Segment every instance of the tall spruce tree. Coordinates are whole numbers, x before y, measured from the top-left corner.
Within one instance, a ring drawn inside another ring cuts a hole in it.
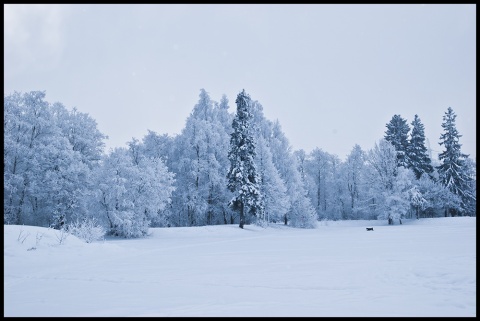
[[[443,117],[442,127],[445,133],[441,134],[439,144],[444,146],[445,150],[439,154],[439,159],[441,163],[437,168],[440,182],[456,195],[460,197],[462,201],[461,203],[462,210],[450,209],[446,208],[446,217],[449,213],[454,216],[466,211],[468,205],[477,198],[472,192],[471,185],[472,178],[468,174],[468,169],[466,161],[468,155],[462,153],[459,138],[463,136],[458,133],[455,125],[456,115],[450,106]]]
[[[386,124],[387,130],[385,134],[384,138],[394,146],[397,153],[397,166],[402,166],[406,168],[408,167],[408,144],[409,146],[408,135],[410,129],[407,123],[406,119],[404,119],[399,115],[394,115],[390,121],[390,122]]]
[[[250,223],[252,217],[261,217],[263,209],[261,199],[259,184],[260,179],[257,173],[255,162],[256,151],[252,124],[253,115],[250,109],[252,102],[250,96],[243,90],[237,96],[235,103],[237,104],[237,111],[232,123],[233,132],[230,141],[230,149],[228,155],[231,164],[227,176],[228,181],[227,186],[234,195],[229,204],[234,210],[239,212],[240,218],[239,228],[243,228],[244,224]]]
[[[431,159],[429,158],[427,149],[425,145],[425,139],[424,126],[421,122],[420,118],[416,114],[411,124],[412,128],[410,142],[407,149],[408,161],[408,167],[412,169],[418,179],[425,173],[430,174],[433,172],[433,168],[431,164]]]

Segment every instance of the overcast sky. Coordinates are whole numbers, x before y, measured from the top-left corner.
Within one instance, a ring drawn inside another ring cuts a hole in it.
[[[220,101],[222,94],[226,94],[230,102],[230,112],[236,112],[235,97],[243,89],[262,104],[266,118],[273,120],[278,119],[293,149],[303,149],[308,153],[316,146],[343,159],[357,143],[365,150],[371,149],[384,135],[387,124],[396,113],[406,119],[409,125],[417,113],[425,127],[425,133],[434,151],[442,151],[444,147],[439,145],[442,119],[449,106],[454,109],[463,152],[476,159],[476,4],[441,5],[427,4],[368,5],[280,4],[273,5],[237,4],[174,4],[101,5],[65,4],[61,5],[9,4],[4,6],[4,93],[8,95],[16,91],[45,90],[48,102],[62,102],[69,110],[74,107],[95,119],[101,132],[109,136],[106,148],[123,146],[134,137],[141,140],[149,130],[162,134],[178,135],[199,97],[200,89],[204,88],[213,100]]]

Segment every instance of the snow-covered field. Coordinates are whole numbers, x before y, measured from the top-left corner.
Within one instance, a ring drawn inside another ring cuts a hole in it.
[[[385,221],[355,221],[319,222],[318,228],[312,230],[296,229],[274,224],[266,229],[248,224],[243,230],[236,225],[176,228],[152,228],[150,237],[140,239],[111,239],[87,244],[70,234],[65,240],[59,231],[31,226],[4,226],[4,317],[25,316],[96,316],[103,317],[126,316],[257,316],[261,317],[282,316],[320,317],[324,316],[393,317],[476,317],[476,218],[461,217],[412,220],[406,220],[403,225],[388,226]],[[371,225],[375,231],[365,231]]]

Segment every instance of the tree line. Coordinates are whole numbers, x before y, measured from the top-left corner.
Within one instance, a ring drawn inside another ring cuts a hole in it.
[[[410,126],[400,115],[394,115],[386,127],[385,134],[371,150],[364,151],[356,144],[344,161],[318,148],[307,153],[303,150],[293,150],[278,121],[270,121],[264,116],[262,105],[243,90],[235,97],[236,111],[231,113],[228,98],[224,94],[219,102],[212,100],[205,90],[201,88],[198,100],[179,135],[171,136],[148,130],[142,140],[133,139],[124,147],[118,147],[106,153],[104,140],[108,138],[99,131],[95,120],[75,108],[70,111],[59,102],[52,104],[46,101],[44,91],[18,92],[4,96],[4,223],[62,228],[74,222],[94,220],[103,226],[109,234],[125,237],[138,237],[146,235],[149,227],[192,226],[227,224],[266,224],[274,222],[302,228],[313,228],[318,220],[385,219],[391,224],[404,218],[468,215],[476,217],[476,167],[474,161],[461,152],[460,135],[456,129],[454,111],[450,106],[444,116],[439,144],[444,148],[437,161],[430,159],[425,143],[424,127],[417,114]]]

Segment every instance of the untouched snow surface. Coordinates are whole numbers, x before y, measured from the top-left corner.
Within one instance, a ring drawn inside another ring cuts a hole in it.
[[[383,317],[476,317],[476,218],[460,217],[411,220],[405,220],[403,225],[388,226],[385,221],[320,221],[316,229],[300,229],[274,225],[264,228],[247,224],[243,230],[236,225],[174,228],[151,228],[149,237],[139,239],[108,239],[93,243],[86,243],[70,234],[64,241],[59,231],[31,226],[4,225],[4,317],[29,316],[96,316],[100,317],[141,316],[252,316],[267,317],[294,316],[317,317],[328,316]],[[373,225],[374,231],[365,231]]]

